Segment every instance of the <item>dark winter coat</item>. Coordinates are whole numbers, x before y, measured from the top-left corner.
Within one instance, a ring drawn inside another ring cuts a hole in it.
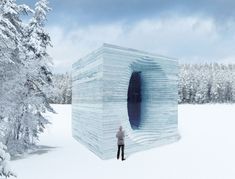
[[[124,145],[124,139],[125,135],[124,131],[120,130],[119,130],[116,135],[117,140],[118,138],[117,144],[120,145]]]

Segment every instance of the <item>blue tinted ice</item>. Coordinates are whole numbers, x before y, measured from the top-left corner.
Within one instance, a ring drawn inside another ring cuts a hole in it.
[[[177,60],[157,55],[107,44],[104,44],[101,48],[95,51],[73,64],[72,78],[73,82],[72,115],[72,127],[73,137],[83,144],[101,158],[106,159],[112,158],[116,156],[116,141],[115,134],[121,124],[126,134],[125,147],[127,155],[128,154],[175,141],[179,139],[177,127],[177,96],[178,64]]]

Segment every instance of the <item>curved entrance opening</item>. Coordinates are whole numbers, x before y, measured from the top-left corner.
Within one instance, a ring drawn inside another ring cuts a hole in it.
[[[139,71],[137,71],[132,73],[129,83],[128,92],[127,104],[129,120],[130,122],[131,128],[134,129],[134,130],[139,128],[141,121],[141,72]]]

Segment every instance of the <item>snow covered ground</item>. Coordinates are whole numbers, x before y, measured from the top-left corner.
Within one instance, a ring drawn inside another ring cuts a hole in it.
[[[15,160],[10,163],[12,167],[18,175],[18,179],[93,179],[97,178],[102,179],[159,179],[231,179],[235,179],[235,105],[223,105],[179,105],[179,128],[182,139],[179,142],[164,146],[133,154],[124,162],[113,159],[105,161],[101,160],[71,137],[71,105],[53,105],[58,114],[48,114],[51,119],[52,123],[41,137],[40,145],[46,146],[37,152],[22,159]]]

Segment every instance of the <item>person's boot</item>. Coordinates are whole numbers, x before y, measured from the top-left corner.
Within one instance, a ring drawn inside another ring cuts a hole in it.
[[[124,158],[122,158],[122,161],[127,160]]]

